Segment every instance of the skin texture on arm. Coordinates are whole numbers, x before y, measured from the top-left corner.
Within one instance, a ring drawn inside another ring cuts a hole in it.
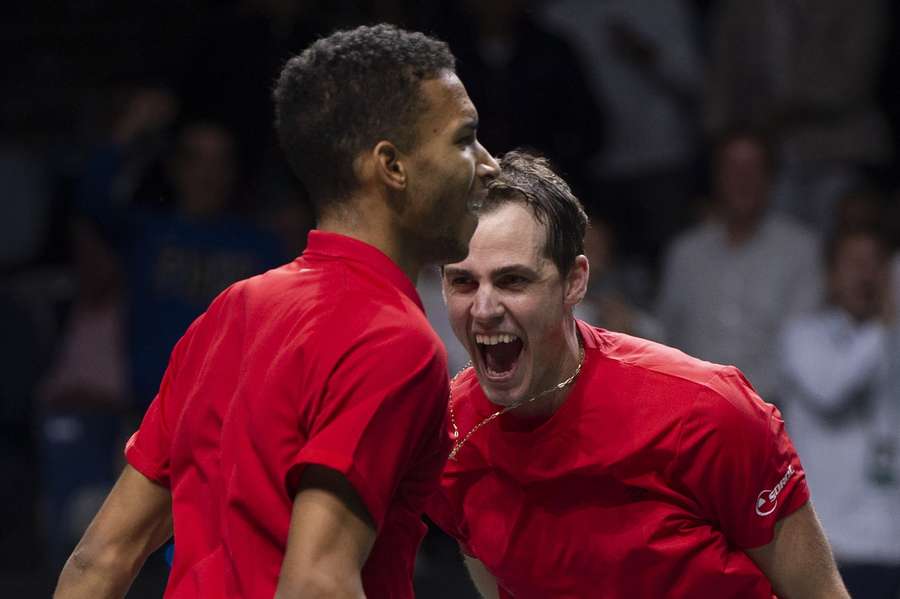
[[[286,551],[275,597],[279,599],[299,598],[308,599],[328,598],[341,599],[359,599],[365,597],[361,577],[361,571],[376,538],[375,526],[359,496],[346,478],[336,471],[323,467],[311,465],[305,468],[294,501]]]
[[[745,551],[769,579],[778,597],[785,599],[849,599],[849,595],[840,577],[827,539],[810,502],[777,523],[773,540],[764,546]]]
[[[467,555],[463,554],[465,564],[473,582],[480,595],[485,599],[499,599],[496,580],[492,574],[486,568],[481,561]]]
[[[72,599],[79,598],[104,599],[124,596],[147,557],[172,536],[171,496],[168,489],[152,481],[127,464],[117,482],[65,565],[59,579],[54,599]]]

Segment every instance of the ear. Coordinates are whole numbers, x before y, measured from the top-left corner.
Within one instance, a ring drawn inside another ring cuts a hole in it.
[[[573,307],[582,301],[587,291],[587,287],[589,278],[589,261],[585,255],[578,255],[575,260],[573,265],[566,277],[564,295],[564,302],[568,307]]]
[[[390,189],[396,191],[404,191],[408,184],[408,175],[404,156],[396,146],[388,141],[380,141],[372,150],[376,179]]]

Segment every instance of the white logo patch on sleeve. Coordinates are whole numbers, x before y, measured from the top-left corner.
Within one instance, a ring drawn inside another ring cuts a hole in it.
[[[773,489],[768,489],[764,490],[758,495],[755,508],[757,515],[764,517],[773,513],[777,506],[777,498],[795,472],[793,466],[789,465],[784,475],[778,483]]]

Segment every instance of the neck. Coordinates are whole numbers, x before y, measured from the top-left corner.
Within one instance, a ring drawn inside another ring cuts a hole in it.
[[[424,263],[420,257],[402,242],[405,237],[392,226],[393,220],[381,210],[366,209],[365,206],[371,206],[374,202],[346,202],[321,215],[317,226],[319,230],[339,234],[356,239],[377,248],[391,259],[415,285]]]

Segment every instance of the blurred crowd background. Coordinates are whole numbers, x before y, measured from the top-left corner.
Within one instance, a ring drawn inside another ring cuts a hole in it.
[[[449,43],[481,118],[480,139],[493,154],[524,145],[547,154],[570,181],[590,213],[591,288],[578,314],[597,325],[669,343],[704,359],[739,365],[766,400],[779,404],[808,474],[813,496],[845,576],[862,597],[895,597],[900,581],[900,253],[900,6],[888,0],[168,0],[39,0],[0,7],[0,41],[5,59],[0,121],[0,595],[46,597],[63,562],[123,465],[122,447],[156,390],[173,343],[215,295],[232,282],[287,261],[301,252],[313,218],[302,189],[289,173],[273,138],[270,87],[282,63],[317,37],[342,27],[385,21],[439,35]],[[416,580],[419,597],[473,597],[453,544],[435,532],[424,543]],[[419,284],[431,318],[449,346],[453,372],[467,360],[446,325],[436,272],[427,272]],[[131,596],[159,597],[168,571],[163,555],[155,555],[138,580]]]

